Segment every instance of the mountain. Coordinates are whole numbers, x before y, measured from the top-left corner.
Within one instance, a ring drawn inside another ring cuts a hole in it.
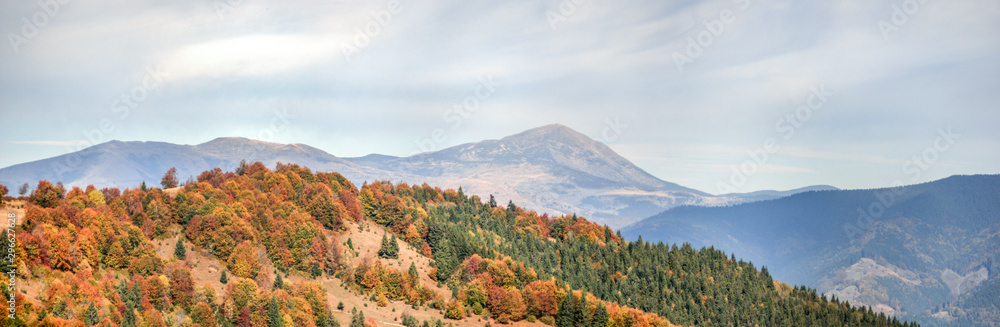
[[[785,191],[769,190],[763,190],[744,193],[732,193],[719,195],[719,197],[729,197],[738,198],[745,202],[753,202],[781,198],[804,192],[840,190],[839,188],[828,185],[815,185]]]
[[[150,185],[158,185],[161,177],[171,167],[177,167],[180,180],[196,176],[203,171],[218,167],[228,171],[235,169],[241,160],[260,161],[273,168],[276,162],[294,163],[322,171],[337,171],[358,185],[366,181],[385,180],[415,184],[427,183],[447,188],[462,188],[465,192],[487,198],[492,195],[502,204],[512,201],[516,204],[550,214],[580,214],[602,224],[619,227],[676,206],[685,205],[726,205],[781,197],[811,188],[782,192],[772,191],[716,196],[661,180],[641,169],[603,144],[562,125],[554,124],[536,128],[500,139],[458,145],[438,151],[403,157],[373,154],[357,158],[340,158],[322,150],[301,144],[281,144],[229,137],[219,138],[199,145],[181,145],[159,142],[106,142],[73,153],[0,169],[0,183],[7,185],[34,184],[40,180],[61,181],[68,186],[131,187],[144,181]]]
[[[325,170],[343,171],[359,178],[391,178],[396,177],[362,166],[356,165],[318,149],[303,144],[281,144],[231,137],[223,137],[197,145],[182,145],[160,142],[130,142],[112,141],[100,144],[75,152],[51,158],[16,165],[0,169],[0,183],[7,185],[34,184],[41,180],[60,181],[69,186],[79,186],[94,185],[99,188],[109,186],[132,187],[144,181],[151,185],[158,185],[163,174],[171,167],[177,167],[180,180],[196,176],[203,171],[217,167],[227,170],[234,170],[241,160],[260,161],[272,167],[276,162],[295,163]]]
[[[619,155],[604,144],[562,125],[554,124],[533,129],[497,140],[490,140],[460,145],[433,152],[406,157],[371,155],[347,160],[353,163],[387,171],[422,177],[417,180],[403,180],[409,182],[422,182],[426,179],[444,187],[456,188],[461,186],[468,192],[485,196],[491,194],[504,202],[509,199],[520,205],[556,214],[579,214],[589,217],[600,223],[619,226],[674,206],[689,204],[709,204],[735,201],[736,197],[715,197],[703,192],[658,179]]]
[[[1000,175],[977,175],[973,176],[955,176],[932,182],[902,187],[866,190],[833,190],[805,192],[783,198],[724,207],[677,207],[623,228],[622,233],[627,238],[642,237],[646,241],[691,242],[694,247],[711,246],[733,252],[738,256],[768,267],[776,278],[783,281],[817,286],[818,290],[855,304],[865,304],[887,313],[907,317],[920,317],[930,326],[963,316],[958,307],[952,316],[938,309],[946,304],[972,297],[974,303],[979,284],[995,285],[997,268],[992,266],[1000,257]],[[1000,301],[994,296],[992,314],[1000,313]]]

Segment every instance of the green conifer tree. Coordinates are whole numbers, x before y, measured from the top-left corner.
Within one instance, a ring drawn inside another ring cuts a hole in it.
[[[411,262],[411,264],[408,270],[408,277],[409,275],[411,281],[413,281],[417,280],[419,276],[418,273],[415,263]]]
[[[596,308],[595,312],[591,321],[591,327],[606,327],[609,317],[609,315],[605,305],[599,303]]]
[[[275,290],[283,288],[284,283],[283,281],[282,274],[280,273],[278,273],[274,281],[273,285],[273,289]]]
[[[382,258],[397,259],[398,257],[398,245],[396,241],[395,237],[391,238],[384,234],[382,240],[380,248],[378,252],[378,256]]]
[[[275,297],[272,297],[268,305],[268,327],[283,327],[283,321],[279,310],[277,301]]]
[[[93,326],[100,322],[99,313],[95,306],[91,301],[84,315],[84,323],[88,326]]]
[[[351,327],[364,327],[364,323],[365,319],[364,312],[359,310],[352,310],[355,311],[352,315],[352,320],[350,326]]]
[[[182,237],[180,238],[179,238],[176,244],[174,253],[176,257],[180,260],[184,260],[186,256],[186,249],[184,245],[183,244],[184,238]]]
[[[572,293],[568,293],[563,301],[559,306],[556,316],[556,327],[574,327],[573,314],[575,307]]]

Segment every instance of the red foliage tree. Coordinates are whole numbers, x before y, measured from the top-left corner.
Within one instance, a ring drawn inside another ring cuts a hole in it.
[[[194,282],[189,268],[182,263],[175,262],[168,266],[167,271],[170,283],[170,295],[174,303],[182,306],[189,309],[194,295]]]
[[[164,188],[173,188],[178,186],[177,171],[176,167],[171,167],[165,174],[161,179],[161,186]]]

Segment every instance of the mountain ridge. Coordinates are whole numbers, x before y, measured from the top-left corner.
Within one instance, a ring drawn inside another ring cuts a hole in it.
[[[467,143],[407,157],[373,154],[355,158],[341,158],[320,149],[302,143],[282,144],[237,137],[219,137],[196,145],[184,145],[153,141],[108,141],[73,153],[11,166],[0,170],[0,182],[9,185],[32,184],[43,179],[61,181],[70,186],[134,186],[144,181],[155,186],[168,168],[176,167],[181,181],[217,166],[228,171],[236,168],[242,160],[260,161],[271,167],[277,162],[294,163],[322,171],[337,171],[359,185],[365,181],[386,180],[416,184],[428,183],[450,188],[463,187],[466,192],[484,197],[494,196],[503,203],[510,201],[551,214],[580,214],[616,228],[679,205],[721,205],[776,197],[778,195],[734,195],[716,196],[659,179],[613,151],[610,147],[561,124],[549,124],[498,139]]]
[[[977,277],[982,267],[990,271],[1000,257],[1000,182],[1000,175],[956,175],[934,181],[891,188],[802,192],[786,197],[722,207],[676,207],[623,228],[621,233],[627,238],[643,237],[646,241],[691,242],[693,246],[715,246],[768,267],[776,279],[796,284],[816,285],[819,292],[834,295],[851,303],[868,305],[887,313],[921,320],[934,325],[944,322],[932,317],[934,309],[961,299],[985,278]]]

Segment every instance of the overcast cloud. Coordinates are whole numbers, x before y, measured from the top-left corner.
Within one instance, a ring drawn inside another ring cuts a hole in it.
[[[619,1],[597,0],[533,1],[397,1],[302,1],[216,0],[176,1],[41,1],[0,2],[0,30],[8,41],[0,46],[0,167],[61,155],[86,144],[114,139],[197,144],[222,136],[240,136],[282,143],[306,143],[343,158],[378,153],[401,156],[484,139],[498,138],[542,125],[561,123],[608,144],[616,151],[659,178],[717,194],[721,182],[740,191],[793,188],[824,183],[843,188],[866,188],[932,180],[955,174],[1000,173],[1000,37],[1000,2],[994,1]],[[777,148],[742,181],[732,174],[771,138]],[[907,161],[926,152],[935,156],[917,175],[903,168]],[[814,108],[789,121],[818,89],[825,95],[811,101]],[[463,101],[476,105],[462,115],[451,111]],[[443,142],[428,142],[436,128],[444,132]],[[287,119],[287,128],[269,129],[275,119]],[[934,141],[950,129],[953,142]]]

